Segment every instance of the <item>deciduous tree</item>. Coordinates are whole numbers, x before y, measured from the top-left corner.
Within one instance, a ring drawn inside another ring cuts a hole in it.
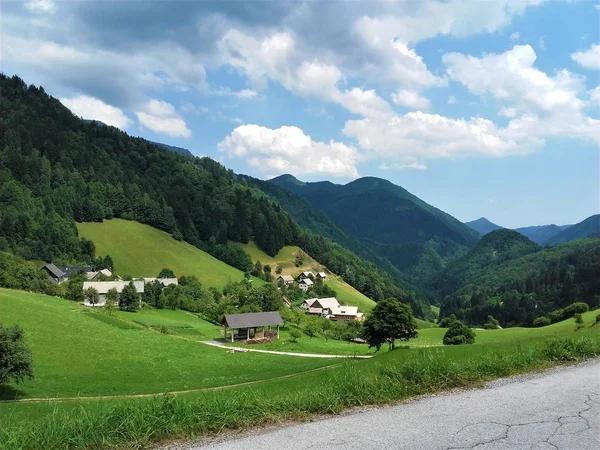
[[[15,325],[7,327],[0,323],[0,385],[12,381],[19,383],[27,379],[33,379],[33,367],[31,350],[25,341],[23,330],[19,325]]]
[[[363,334],[370,347],[376,347],[378,351],[383,344],[387,343],[392,351],[395,347],[395,341],[400,340],[405,341],[417,337],[417,325],[412,314],[410,306],[404,304],[393,298],[389,298],[379,302],[372,311],[370,316],[365,320]]]

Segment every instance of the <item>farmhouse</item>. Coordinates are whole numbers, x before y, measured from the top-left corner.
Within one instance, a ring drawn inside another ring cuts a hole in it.
[[[83,289],[84,291],[89,288],[94,288],[98,291],[99,295],[99,301],[95,306],[104,306],[106,303],[106,296],[107,292],[111,289],[116,289],[117,293],[121,293],[125,286],[126,286],[131,282],[127,281],[101,281],[97,282],[83,282]],[[144,281],[132,281],[139,295],[144,292]],[[86,306],[94,306],[89,303],[88,299],[85,299],[84,304]]]
[[[171,285],[173,285],[177,286],[178,284],[178,279],[176,278],[144,278],[143,280],[145,285],[146,284],[152,283],[155,281],[159,281],[163,286],[164,287]]]
[[[294,281],[294,279],[291,275],[283,274],[285,275],[280,275],[277,279],[278,283],[280,280],[282,281],[286,284],[285,285],[289,286],[293,285]]]
[[[226,314],[223,321],[224,331],[223,337],[227,340],[227,329],[230,329],[230,335],[231,342],[234,342],[234,338],[243,339],[249,339],[253,337],[279,338],[279,327],[284,323],[278,310],[273,312],[265,312],[234,314]],[[257,333],[256,329],[262,326],[262,332]],[[270,328],[276,326],[276,332],[270,331]],[[267,326],[269,329],[265,330]]]
[[[318,276],[316,277],[322,280],[325,280],[327,278],[327,274],[324,272],[318,272],[316,276]]]
[[[88,272],[86,273],[88,281],[92,281],[96,280],[102,276],[109,278],[112,276],[112,272],[108,269],[103,269],[99,271],[94,271]]]
[[[92,266],[63,266],[59,267],[51,263],[44,265],[40,270],[45,271],[48,275],[48,279],[52,282],[57,283],[61,283],[68,280],[69,276],[79,273],[85,273],[92,272]]]
[[[329,310],[329,314],[327,317],[333,320],[340,321],[354,321],[352,320],[363,321],[364,319],[364,314],[359,312],[358,311],[358,307],[354,306],[340,306]]]
[[[314,280],[315,276],[314,275],[311,271],[303,271],[298,277],[298,279],[299,281],[307,279]]]
[[[329,298],[312,298],[303,301],[300,306],[303,309],[309,314],[319,315],[334,320],[339,321],[364,320],[364,314],[359,312],[356,306],[341,306],[335,297],[331,297]]]
[[[307,278],[305,279],[303,279],[300,281],[298,286],[301,290],[306,291],[311,287],[314,285],[314,284],[311,279]]]

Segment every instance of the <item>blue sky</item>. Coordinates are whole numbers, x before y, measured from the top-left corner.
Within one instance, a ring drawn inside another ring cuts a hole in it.
[[[600,7],[589,1],[500,0],[470,1],[295,2],[245,1],[219,2],[144,2],[35,0],[3,3],[1,16],[0,69],[7,74],[18,74],[29,83],[40,84],[78,115],[112,124],[134,135],[190,149],[195,154],[214,158],[233,170],[266,179],[287,172],[307,181],[329,180],[343,184],[362,175],[385,177],[464,222],[483,216],[506,227],[553,223],[574,223],[600,211]]]

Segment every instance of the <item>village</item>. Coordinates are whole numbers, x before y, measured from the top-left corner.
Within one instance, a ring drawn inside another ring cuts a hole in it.
[[[63,284],[76,275],[85,279],[81,285],[83,296],[82,305],[88,307],[106,307],[111,298],[118,306],[120,297],[126,288],[135,290],[140,308],[142,304],[142,296],[149,285],[159,286],[161,290],[170,286],[178,286],[179,282],[176,277],[148,277],[124,280],[107,268],[96,270],[91,266],[58,266],[52,263],[47,263],[40,270],[46,273],[49,281],[55,284]],[[280,339],[279,327],[285,325],[280,311],[264,311],[235,314],[225,314],[222,319],[223,331],[223,339],[231,341],[240,340],[250,343],[268,342],[273,339]],[[284,308],[301,311],[308,316],[313,316],[338,322],[364,321],[364,313],[360,312],[357,306],[343,305],[334,297],[320,297],[303,298],[300,304],[293,305],[285,294],[282,298]],[[305,296],[311,293],[316,286],[323,283],[328,277],[326,272],[303,271],[295,278],[289,274],[280,274],[275,281],[279,290],[296,288]]]

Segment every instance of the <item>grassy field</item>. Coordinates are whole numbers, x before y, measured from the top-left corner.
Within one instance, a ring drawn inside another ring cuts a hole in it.
[[[263,266],[267,264],[272,266],[273,273],[278,263],[284,268],[284,273],[298,273],[302,272],[303,268],[296,268],[294,263],[296,254],[299,253],[304,253],[298,246],[285,246],[273,257],[268,255],[258,247],[253,240],[246,244],[230,241],[228,244],[242,249],[251,256],[253,262],[260,261]],[[306,267],[311,267],[317,264],[312,258],[306,256]]]
[[[98,223],[78,223],[77,227],[80,235],[94,242],[97,254],[102,256],[109,254],[113,259],[116,273],[120,275],[130,275],[134,277],[156,277],[161,269],[166,267],[172,269],[177,276],[186,275],[195,275],[206,286],[224,287],[229,281],[238,281],[243,279],[243,273],[239,270],[226,264],[188,243],[177,241],[169,234],[141,223],[119,219],[113,219]],[[261,279],[254,282],[262,283]]]
[[[6,399],[16,396],[22,398],[83,396],[159,393],[176,390],[195,389],[227,385],[282,376],[332,364],[331,360],[317,359],[303,360],[299,358],[251,353],[231,353],[196,342],[198,337],[212,337],[217,335],[216,327],[181,311],[144,311],[133,313],[119,312],[111,317],[99,311],[91,311],[66,300],[18,291],[0,289],[0,317],[6,326],[17,323],[22,326],[33,353],[35,379],[18,386],[17,390],[3,388],[0,395]],[[184,339],[178,334],[162,334],[137,324],[136,320],[147,324],[166,323],[170,330],[186,326],[191,327],[193,340]]]

